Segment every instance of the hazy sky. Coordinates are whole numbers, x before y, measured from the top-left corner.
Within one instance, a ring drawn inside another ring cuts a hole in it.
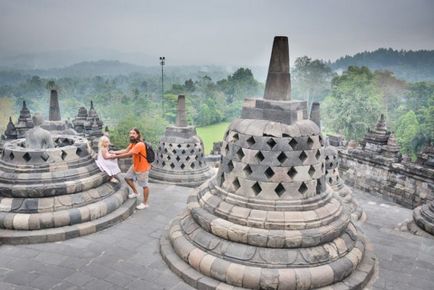
[[[233,64],[268,65],[273,37],[277,35],[289,36],[290,53],[292,61],[298,56],[307,55],[312,57],[333,60],[338,57],[381,47],[390,47],[398,49],[434,49],[434,0],[316,0],[291,1],[285,0],[218,0],[214,1],[196,0],[134,0],[130,1],[100,0],[0,0],[0,56],[15,54],[67,50],[112,50],[124,53],[141,53],[153,56],[163,55],[174,64]]]

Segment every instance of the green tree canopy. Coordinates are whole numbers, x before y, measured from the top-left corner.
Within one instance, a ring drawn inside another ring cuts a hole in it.
[[[323,62],[319,60],[313,60],[306,56],[296,59],[292,74],[293,94],[295,98],[304,100],[308,102],[308,107],[309,109],[313,101],[321,101],[330,93],[331,85],[331,81],[334,75],[330,68]]]
[[[417,137],[420,130],[419,123],[417,119],[416,115],[413,111],[409,111],[400,117],[397,125],[396,134],[397,140],[401,148],[401,152],[410,156],[414,159],[416,158],[415,151],[415,145],[414,139]]]
[[[350,67],[340,76],[336,76],[332,81],[332,91],[330,96],[326,98],[322,107],[325,125],[327,129],[344,134],[347,139],[351,139],[360,140],[371,126],[375,123],[382,110],[380,99],[381,94],[378,88],[375,84],[374,74],[366,67]]]

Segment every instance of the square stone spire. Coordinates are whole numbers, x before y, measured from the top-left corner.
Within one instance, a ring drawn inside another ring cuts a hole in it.
[[[50,100],[49,117],[49,121],[60,121],[61,119],[59,103],[58,99],[58,95],[57,90],[53,89],[52,89],[50,93]]]
[[[179,95],[178,98],[177,109],[176,126],[179,127],[187,127],[186,111],[185,106],[185,96],[183,95]]]
[[[274,39],[266,83],[264,95],[264,99],[273,100],[278,100],[289,101],[291,98],[291,89],[289,67],[289,53],[288,38],[284,36],[276,36]]]

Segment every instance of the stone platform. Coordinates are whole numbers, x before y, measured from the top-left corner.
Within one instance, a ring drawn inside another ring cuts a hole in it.
[[[167,268],[159,253],[159,240],[164,228],[185,206],[186,200],[192,189],[173,185],[151,184],[150,208],[135,213],[123,222],[103,231],[90,235],[60,242],[25,245],[0,245],[0,290],[14,289],[167,289],[176,290],[193,289]],[[353,198],[363,207],[367,217],[366,221],[359,226],[371,243],[378,261],[378,277],[370,289],[426,289],[431,289],[434,282],[434,239],[421,237],[397,230],[397,225],[408,219],[412,219],[412,211],[364,192],[354,191]]]

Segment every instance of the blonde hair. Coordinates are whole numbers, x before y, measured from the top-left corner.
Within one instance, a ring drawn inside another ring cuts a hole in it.
[[[98,144],[98,149],[100,150],[102,149],[102,145],[104,141],[108,141],[110,145],[110,141],[108,137],[104,135],[105,136],[100,137]]]

